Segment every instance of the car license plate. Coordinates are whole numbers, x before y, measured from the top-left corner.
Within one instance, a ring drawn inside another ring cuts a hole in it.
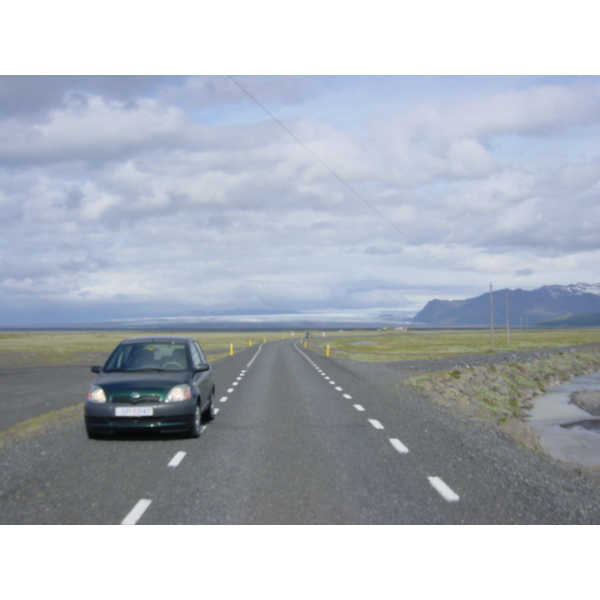
[[[116,407],[115,410],[115,416],[130,417],[144,417],[153,415],[153,407]]]

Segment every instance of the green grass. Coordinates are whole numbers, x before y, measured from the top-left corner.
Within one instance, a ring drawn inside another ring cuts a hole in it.
[[[359,332],[344,337],[316,338],[308,344],[310,348],[320,354],[325,354],[327,345],[330,345],[330,355],[360,361],[391,361],[436,358],[468,353],[478,354],[492,352],[490,331],[474,330],[445,330],[426,330]],[[600,329],[573,329],[553,330],[531,330],[527,332],[514,331],[510,333],[510,341],[507,340],[506,331],[496,330],[494,336],[494,352],[502,352],[531,349],[544,349],[562,347],[595,342],[600,342]],[[374,344],[360,345],[356,342],[377,342]]]
[[[588,313],[586,314],[572,315],[568,317],[564,317],[541,322],[539,325],[547,327],[600,327],[600,313]]]
[[[6,360],[17,355],[24,361],[38,365],[48,365],[70,363],[87,359],[90,354],[107,353],[113,350],[120,341],[128,337],[135,337],[149,335],[181,335],[195,338],[208,355],[210,362],[229,355],[230,344],[234,345],[234,353],[253,345],[257,345],[265,341],[280,340],[291,336],[290,332],[192,332],[120,331],[43,331],[9,332],[0,332],[0,365],[3,357]]]
[[[324,355],[328,344],[331,348],[331,355],[361,361],[390,361],[441,357],[467,353],[485,353],[491,351],[489,331],[475,330],[443,330],[376,331],[362,330],[327,332],[324,338],[320,331],[313,331],[314,339],[307,342],[309,349]],[[145,335],[169,335],[165,332],[147,331],[45,331],[0,332],[0,366],[13,355],[30,364],[47,365],[80,362],[87,365],[94,354],[108,353],[124,338]],[[495,351],[503,352],[516,350],[554,348],[594,342],[600,342],[600,329],[565,329],[531,330],[527,332],[513,331],[508,344],[505,331],[495,330]],[[268,341],[292,338],[291,331],[268,332],[174,332],[173,335],[186,335],[196,339],[208,355],[211,362],[229,355],[230,344],[234,345],[234,352]],[[296,331],[293,339],[304,342],[303,331]],[[366,341],[371,342],[368,346],[355,343]]]

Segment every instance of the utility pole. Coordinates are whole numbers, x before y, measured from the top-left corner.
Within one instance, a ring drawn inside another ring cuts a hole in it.
[[[492,283],[490,283],[490,320],[491,342],[491,350],[494,351],[494,334],[493,311],[493,298]]]
[[[507,344],[510,345],[510,337],[509,316],[509,291],[507,287],[506,294],[506,326],[507,340]]]

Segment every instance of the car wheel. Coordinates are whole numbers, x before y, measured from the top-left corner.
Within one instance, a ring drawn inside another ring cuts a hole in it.
[[[201,417],[200,408],[199,404],[196,404],[194,415],[193,425],[190,431],[191,437],[196,438],[200,437],[201,433]]]
[[[209,405],[202,414],[202,419],[203,423],[207,423],[215,419],[214,396],[214,389],[209,399]]]

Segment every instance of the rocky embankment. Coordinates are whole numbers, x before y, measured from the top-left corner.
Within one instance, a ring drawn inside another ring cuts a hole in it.
[[[402,382],[421,389],[436,403],[446,406],[458,406],[472,416],[495,419],[500,428],[526,446],[542,451],[537,434],[522,420],[525,410],[531,407],[533,398],[553,387],[568,382],[574,377],[600,371],[600,347],[576,350],[571,349],[549,353],[541,353],[537,356],[514,355],[515,360],[500,363],[496,362],[473,365],[463,364],[456,365],[449,371],[426,372],[406,379]],[[599,399],[588,394],[574,394],[571,401],[592,414],[600,409]]]

